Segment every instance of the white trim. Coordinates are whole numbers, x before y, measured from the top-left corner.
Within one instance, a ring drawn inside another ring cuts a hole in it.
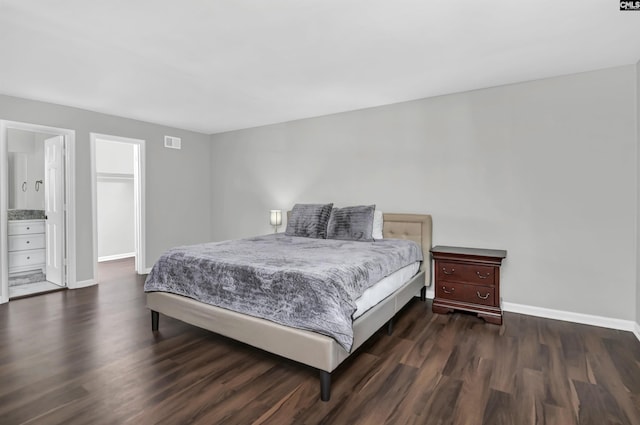
[[[129,253],[119,254],[104,256],[98,257],[98,262],[102,262],[109,261],[118,260],[128,258],[135,257],[135,252],[131,252]]]
[[[431,300],[435,298],[435,289],[433,285],[431,285],[427,287],[425,295],[426,299],[430,299]]]
[[[98,254],[97,222],[97,180],[96,165],[95,150],[96,152],[95,143],[95,138],[93,133],[90,133],[90,173],[91,185],[92,227],[92,248],[93,278],[97,280]]]
[[[146,154],[145,141],[141,140],[134,147],[134,188],[136,201],[134,205],[137,209],[135,212],[135,228],[137,236],[136,241],[136,251],[135,268],[139,275],[145,269],[146,265],[146,214],[146,208],[145,204],[146,192],[146,180],[145,176],[146,172]]]
[[[0,177],[0,181],[8,182],[7,133],[9,128],[13,129],[64,136],[65,156],[65,169],[64,173],[65,185],[65,198],[66,210],[64,228],[65,226],[65,245],[64,249],[66,262],[63,281],[68,288],[76,288],[76,214],[75,193],[75,130],[47,126],[14,121],[0,120],[0,163],[4,171]],[[8,273],[8,250],[6,238],[0,238],[0,303],[9,302]],[[6,234],[7,224],[8,194],[6,183],[1,183],[0,188],[0,228],[2,234]]]
[[[85,280],[76,282],[76,284],[74,288],[77,289],[92,286],[97,284],[97,283],[96,279],[87,279],[89,280]]]
[[[130,144],[134,146],[134,186],[135,242],[135,269],[138,274],[144,274],[146,253],[145,242],[146,235],[145,226],[145,195],[146,191],[145,174],[145,140],[94,133],[90,133],[90,157],[91,179],[92,223],[93,247],[93,261],[94,277],[97,277],[97,264],[100,260],[98,256],[97,213],[97,179],[96,160],[95,156],[96,152],[95,146],[97,140],[102,140]]]
[[[138,274],[149,274],[151,272],[152,268],[153,267],[150,267],[145,269],[144,268],[143,273],[139,273],[138,271]]]
[[[596,326],[633,332],[637,339],[640,341],[640,324],[629,320],[617,319],[600,316],[551,309],[507,302],[502,302],[502,310],[505,311],[533,316]],[[426,295],[428,299],[433,299],[434,295],[434,291],[433,287],[428,287]]]
[[[65,137],[65,174],[66,222],[66,239],[65,244],[67,253],[66,260],[67,287],[73,289],[77,287],[76,274],[76,215],[76,179],[75,136],[75,130],[67,142]]]
[[[546,318],[602,327],[627,331],[634,331],[638,325],[634,322],[629,320],[618,319],[580,313],[557,310],[540,307],[524,305],[506,302],[502,302],[502,309],[505,311]]]
[[[0,303],[5,303],[9,301],[8,272],[8,242],[7,237],[0,237]],[[8,165],[7,142],[7,122],[0,120],[0,170],[2,170],[0,177],[0,182],[8,182]],[[8,233],[8,215],[7,211],[8,207],[8,188],[6,183],[1,183],[0,188],[0,234],[5,235]]]

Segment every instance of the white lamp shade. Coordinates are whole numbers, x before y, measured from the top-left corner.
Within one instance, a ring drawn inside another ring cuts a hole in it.
[[[282,223],[282,211],[280,210],[270,210],[270,224],[273,226],[280,226]]]

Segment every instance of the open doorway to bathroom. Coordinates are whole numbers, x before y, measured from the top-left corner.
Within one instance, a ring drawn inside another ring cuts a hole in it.
[[[62,214],[55,214],[63,205],[55,205],[57,198],[64,198],[63,176],[63,137],[54,134],[14,129],[8,129],[7,144],[8,166],[8,222],[7,235],[8,239],[9,297],[14,298],[57,289],[65,286],[61,259],[65,240],[57,235],[64,227]]]
[[[61,289],[72,285],[75,281],[75,248],[71,234],[75,235],[75,226],[69,223],[74,220],[73,185],[73,169],[69,166],[73,157],[74,132],[70,130],[9,121],[0,121],[0,162],[2,166],[2,177],[0,187],[0,226],[3,231],[0,240],[0,302],[6,302],[10,299]]]
[[[118,262],[140,273],[144,273],[144,227],[143,222],[144,212],[144,141],[142,140],[91,133],[91,158],[93,194],[94,274],[99,284],[101,280],[99,263]]]

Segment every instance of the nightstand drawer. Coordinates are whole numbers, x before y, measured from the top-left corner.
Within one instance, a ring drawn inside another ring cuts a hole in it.
[[[460,284],[445,282],[436,282],[435,295],[437,298],[441,298],[453,300],[459,300],[462,296],[464,289],[464,285]]]
[[[498,304],[495,298],[495,293],[493,287],[466,285],[470,302],[478,304],[493,306],[497,306]]]
[[[466,264],[449,262],[437,261],[437,275],[436,279],[457,282],[461,282],[476,283],[484,285],[493,285],[495,282],[495,276],[494,267],[474,264]]]
[[[495,293],[494,287],[489,286],[471,285],[459,283],[445,282],[438,282],[436,288],[436,297],[456,301],[492,306],[496,306]]]

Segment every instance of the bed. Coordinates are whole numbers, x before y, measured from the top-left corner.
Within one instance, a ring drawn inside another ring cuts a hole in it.
[[[147,306],[151,311],[152,331],[157,331],[159,327],[159,313],[188,323],[312,367],[318,370],[320,375],[320,398],[324,401],[330,400],[331,373],[360,346],[384,325],[388,325],[390,332],[394,316],[418,293],[424,301],[426,288],[431,283],[431,264],[430,257],[432,225],[431,215],[407,214],[392,214],[386,213],[383,217],[383,234],[385,239],[406,239],[418,243],[424,259],[420,264],[418,272],[399,285],[396,290],[352,321],[352,342],[347,349],[333,337],[317,332],[286,326],[272,321],[204,303],[190,297],[162,291],[147,292]]]

